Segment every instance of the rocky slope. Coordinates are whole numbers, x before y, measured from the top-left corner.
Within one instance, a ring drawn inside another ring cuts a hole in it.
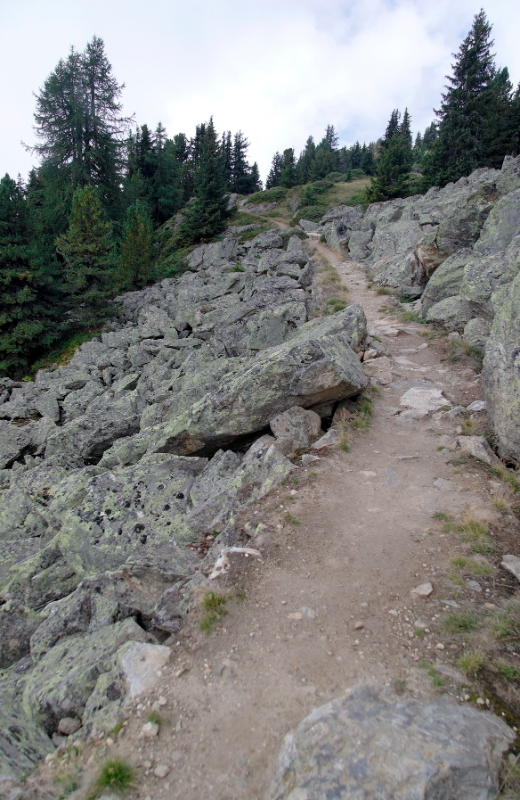
[[[169,637],[182,627],[194,595],[208,589],[207,576],[230,547],[243,544],[234,524],[238,514],[287,478],[294,467],[292,457],[321,435],[342,402],[361,393],[369,383],[360,361],[368,344],[367,361],[384,369],[385,349],[376,337],[368,340],[364,310],[356,304],[330,315],[319,316],[320,278],[304,241],[270,230],[243,244],[232,231],[222,241],[194,249],[189,258],[190,270],[177,279],[120,297],[121,317],[100,339],[84,344],[65,367],[39,371],[34,382],[0,382],[0,529],[2,538],[0,642],[1,689],[0,774],[22,775],[70,732],[110,731],[122,718],[125,699],[137,695],[169,656]],[[520,460],[520,335],[518,327],[520,248],[520,159],[506,159],[502,171],[481,170],[451,186],[418,197],[360,208],[337,207],[326,215],[317,229],[333,247],[363,263],[375,281],[419,300],[416,311],[430,321],[462,333],[468,345],[486,345],[483,381],[501,455],[514,462]]]
[[[154,662],[164,649],[160,644],[181,626],[193,590],[201,583],[223,547],[235,544],[235,514],[286,478],[294,466],[288,457],[320,435],[321,417],[331,417],[337,402],[358,394],[368,384],[358,357],[367,333],[363,308],[355,305],[330,316],[312,319],[316,301],[315,266],[301,240],[270,232],[242,245],[232,237],[192,252],[189,271],[179,278],[121,298],[122,324],[81,347],[67,366],[38,372],[34,383],[2,382],[0,453],[2,459],[0,525],[3,545],[0,656],[3,694],[0,772],[20,774],[52,748],[51,738],[78,728],[110,730],[121,716],[121,706],[130,689],[140,646]]]
[[[500,455],[514,463],[520,462],[519,420],[520,416],[520,335],[517,318],[520,263],[520,158],[505,157],[502,170],[482,169],[442,189],[432,188],[425,195],[372,204],[365,213],[362,207],[350,208],[345,206],[333,208],[315,230],[325,236],[329,245],[364,264],[375,283],[392,288],[409,299],[420,298],[417,313],[427,321],[461,333],[467,346],[485,351],[483,384],[496,434]]]

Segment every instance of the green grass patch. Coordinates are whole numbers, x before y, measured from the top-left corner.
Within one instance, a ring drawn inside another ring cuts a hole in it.
[[[516,642],[520,640],[520,600],[514,598],[506,605],[505,609],[496,615],[493,627],[493,632],[496,638],[500,641],[505,641]]]
[[[235,273],[242,272],[242,273],[246,271],[244,267],[243,266],[239,264],[235,264],[232,268],[227,271],[230,273]]]
[[[491,467],[491,473],[500,478],[511,486],[515,494],[520,492],[520,482],[514,473],[508,470],[504,467],[498,466]]]
[[[520,682],[520,669],[512,665],[507,664],[501,664],[499,667],[499,672],[508,680],[516,682]]]
[[[93,800],[101,795],[105,789],[120,793],[127,791],[133,787],[135,779],[135,774],[133,769],[127,762],[120,758],[113,758],[105,763],[100,772],[88,797]]]
[[[284,521],[288,523],[296,526],[301,524],[302,523],[289,512],[285,512],[284,517]]]
[[[464,611],[460,612],[452,612],[446,615],[441,623],[444,630],[448,633],[453,635],[460,634],[465,634],[475,630],[478,626],[479,622],[477,614],[473,611]]]
[[[76,333],[72,336],[66,339],[49,354],[35,362],[31,368],[31,375],[34,375],[38,370],[48,368],[55,364],[59,367],[68,364],[73,357],[76,351],[83,344],[94,339],[99,339],[101,332],[111,330],[104,326],[99,328]],[[31,376],[26,377],[31,381]]]
[[[461,656],[456,662],[457,666],[464,670],[469,675],[476,677],[477,673],[484,663],[485,659],[481,653],[477,651],[468,651]]]
[[[258,192],[247,196],[245,206],[255,204],[277,202],[284,199],[287,195],[287,189],[282,187],[276,187]]]
[[[402,322],[414,322],[422,324],[426,324],[424,322],[416,313],[409,310],[403,310],[400,315]]]
[[[442,687],[446,684],[444,680],[435,669],[431,664],[425,661],[421,661],[418,666],[423,669],[425,669],[432,680],[433,685],[438,688]]]
[[[228,614],[228,612],[225,607],[227,598],[217,593],[210,591],[205,594],[201,603],[204,613],[199,623],[199,628],[204,632],[209,635],[220,618]]]

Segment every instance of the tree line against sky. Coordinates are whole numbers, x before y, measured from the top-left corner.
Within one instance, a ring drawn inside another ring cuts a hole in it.
[[[94,37],[81,54],[73,50],[51,73],[36,96],[34,151],[41,163],[31,171],[26,183],[6,175],[0,182],[0,375],[22,374],[34,360],[71,332],[91,329],[114,313],[110,301],[119,292],[134,289],[165,275],[157,266],[157,233],[177,215],[172,237],[174,252],[221,234],[233,213],[228,203],[229,193],[250,194],[262,189],[257,165],[248,163],[248,140],[242,132],[218,134],[212,119],[197,126],[192,139],[181,133],[169,138],[160,122],[154,130],[122,115],[121,86],[115,79],[101,39]],[[455,181],[481,166],[500,168],[504,156],[520,151],[520,89],[513,90],[507,68],[498,69],[492,51],[491,26],[481,10],[454,58],[451,74],[433,123],[413,141],[410,113],[393,109],[384,135],[377,142],[340,148],[335,128],[330,124],[318,145],[311,136],[297,159],[292,147],[274,155],[265,188],[301,186],[310,206],[314,199],[313,186],[328,176],[348,180],[371,175],[365,203],[387,200]]]

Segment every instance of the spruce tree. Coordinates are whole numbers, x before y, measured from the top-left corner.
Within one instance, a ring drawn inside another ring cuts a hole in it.
[[[231,213],[228,209],[228,199],[225,172],[221,148],[212,118],[204,127],[204,132],[199,144],[198,164],[195,173],[195,196],[186,208],[183,222],[180,228],[178,238],[179,243],[185,245],[191,244],[201,241],[208,241],[223,230]]]
[[[152,226],[145,207],[138,201],[128,209],[123,235],[121,250],[121,261],[120,288],[126,290],[141,287],[150,280],[152,273]]]
[[[284,150],[280,167],[280,176],[279,185],[285,188],[290,188],[296,185],[295,157],[293,148],[288,148]]]
[[[282,155],[278,152],[276,152],[272,160],[271,168],[266,180],[266,189],[274,188],[280,185],[281,174],[282,164]]]
[[[13,377],[22,373],[37,354],[52,343],[57,336],[58,326],[53,323],[51,306],[46,298],[47,287],[44,275],[38,264],[37,253],[33,244],[34,236],[30,223],[29,210],[22,185],[6,175],[0,181],[0,376],[8,375]]]
[[[512,141],[502,143],[498,155],[493,140],[498,130],[502,136],[500,117],[510,106],[510,87],[506,73],[498,76],[492,51],[491,27],[482,9],[474,18],[472,28],[462,43],[452,66],[453,74],[447,77],[448,83],[447,90],[442,96],[442,105],[436,113],[439,120],[438,137],[431,151],[424,158],[424,187],[435,185],[443,186],[450,181],[455,181],[491,161],[496,165],[513,145]]]
[[[412,165],[412,138],[410,126],[411,120],[407,110],[401,123],[400,112],[396,108],[392,113],[386,129],[385,137],[381,143],[381,151],[376,164],[376,176],[372,179],[371,184],[366,190],[366,195],[369,202],[383,201],[399,197],[405,197],[408,192],[409,173]]]
[[[105,221],[102,205],[93,186],[87,186],[76,191],[74,195],[68,231],[56,240],[57,253],[64,259],[65,275],[69,296],[72,303],[76,323],[80,325],[90,325],[106,313],[109,299],[114,289],[116,281],[116,262],[111,224]]]

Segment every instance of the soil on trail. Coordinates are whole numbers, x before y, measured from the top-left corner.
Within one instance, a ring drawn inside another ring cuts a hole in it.
[[[299,464],[287,482],[249,511],[248,531],[263,523],[250,545],[259,549],[263,558],[236,556],[231,575],[214,581],[214,591],[228,596],[226,612],[208,636],[199,629],[200,616],[194,613],[172,647],[172,658],[159,681],[156,691],[132,707],[124,728],[97,749],[87,750],[84,788],[104,757],[119,754],[135,765],[138,781],[128,797],[230,800],[266,797],[283,737],[313,709],[362,680],[373,679],[425,698],[438,691],[420,662],[451,663],[457,655],[458,644],[449,644],[438,624],[440,614],[455,600],[446,576],[457,545],[455,534],[446,534],[432,515],[442,512],[458,517],[468,511],[494,524],[499,516],[488,495],[489,473],[475,461],[459,469],[452,449],[461,419],[440,412],[417,420],[399,416],[401,396],[418,381],[430,380],[455,406],[479,399],[480,378],[468,361],[444,361],[445,349],[437,339],[429,343],[423,334],[426,328],[415,322],[402,323],[394,300],[368,289],[366,276],[353,261],[345,261],[319,242],[310,242],[319,256],[333,264],[348,288],[350,301],[362,303],[371,333],[376,334],[389,352],[379,393],[372,396],[374,412],[368,429],[349,432],[349,452],[333,447],[311,464]],[[159,734],[149,739],[141,732],[153,707],[162,719]],[[414,587],[431,581],[434,591],[428,599],[410,593]],[[479,596],[492,602],[496,584],[482,581]],[[449,682],[442,690],[460,698],[461,688]],[[159,764],[170,768],[163,779],[153,774]],[[471,603],[477,594],[463,588],[464,602]],[[41,781],[52,777],[52,762],[41,773]],[[423,622],[421,637],[414,634],[417,620]]]

